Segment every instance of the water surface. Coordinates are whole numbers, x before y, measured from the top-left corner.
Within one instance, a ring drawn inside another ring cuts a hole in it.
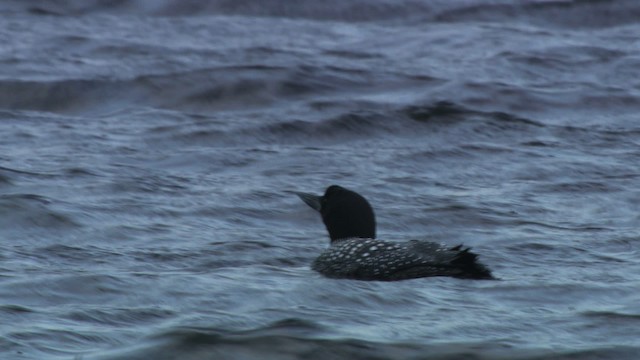
[[[59,4],[32,0],[0,4],[0,212],[0,358],[13,359],[302,359],[476,359],[635,359],[640,349],[639,241],[640,85],[640,6],[634,1],[328,1],[130,1],[126,2],[68,1]],[[329,242],[320,218],[291,191],[322,193],[329,184],[339,184],[366,195],[377,212],[379,238],[392,240],[421,239],[471,246],[500,281],[431,278],[389,283],[325,279],[308,267]]]

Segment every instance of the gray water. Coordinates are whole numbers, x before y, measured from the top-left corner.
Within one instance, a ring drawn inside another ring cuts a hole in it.
[[[640,262],[638,258],[640,194],[640,4],[636,1],[277,1],[26,1],[2,1],[0,12],[0,359],[637,359],[640,352]],[[320,217],[291,192],[321,192],[336,183],[364,194],[376,210],[379,238],[390,240],[422,239],[471,246],[500,281],[430,278],[388,283],[325,279],[308,267],[329,241]]]

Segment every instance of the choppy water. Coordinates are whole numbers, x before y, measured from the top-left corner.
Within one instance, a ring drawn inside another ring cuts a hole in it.
[[[640,262],[638,258],[640,211],[640,4],[636,1],[207,1],[27,1],[0,3],[0,358],[5,359],[502,359],[636,359],[640,350]],[[417,238],[472,246],[501,281],[476,281],[436,278],[387,283],[324,279],[308,266],[329,243],[320,218],[290,191],[321,192],[335,182],[368,196],[377,212],[380,238],[398,240]]]

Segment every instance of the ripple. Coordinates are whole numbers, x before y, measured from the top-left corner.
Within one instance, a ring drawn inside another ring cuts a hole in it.
[[[146,307],[142,308],[108,308],[103,307],[97,308],[79,310],[75,310],[63,316],[63,317],[72,321],[76,321],[80,322],[106,326],[124,327],[129,326],[136,327],[149,325],[174,316],[176,312],[168,308],[154,307],[150,308]]]
[[[72,215],[54,209],[57,202],[50,198],[35,194],[5,194],[0,196],[0,221],[3,225],[4,230],[14,230],[38,228],[43,229],[68,229],[77,228],[81,226]]]

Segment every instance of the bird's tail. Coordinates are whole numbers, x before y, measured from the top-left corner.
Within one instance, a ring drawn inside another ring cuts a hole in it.
[[[462,244],[451,248],[451,252],[456,250],[457,254],[451,263],[453,264],[462,271],[455,277],[470,279],[484,279],[488,280],[495,279],[489,269],[478,261],[478,255],[470,251],[470,247],[463,248]]]

